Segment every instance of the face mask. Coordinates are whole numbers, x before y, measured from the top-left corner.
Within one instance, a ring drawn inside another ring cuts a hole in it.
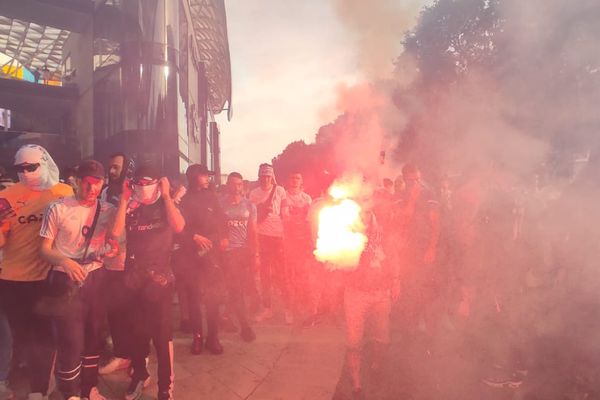
[[[160,196],[160,193],[158,189],[158,183],[147,185],[142,186],[138,185],[134,185],[133,194],[134,198],[139,202],[143,204],[152,204],[157,201]]]
[[[28,172],[18,173],[19,181],[29,188],[35,190],[40,190],[43,183],[42,167],[40,166],[36,170],[32,172]]]

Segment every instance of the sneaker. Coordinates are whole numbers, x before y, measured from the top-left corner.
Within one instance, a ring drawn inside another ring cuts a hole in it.
[[[98,371],[99,374],[102,375],[110,374],[118,370],[125,369],[129,368],[131,364],[131,360],[117,357],[113,357],[108,363],[100,367]]]
[[[292,312],[288,310],[286,310],[285,313],[285,320],[286,324],[291,325],[294,323],[294,316]]]
[[[255,321],[258,322],[262,322],[266,320],[270,319],[273,317],[273,313],[271,309],[272,308],[264,308],[262,312],[255,316]]]
[[[213,354],[217,355],[221,354],[225,351],[224,350],[218,338],[219,337],[214,336],[212,337],[207,337],[205,344],[205,348]]]
[[[9,400],[13,398],[13,393],[8,384],[8,381],[0,381],[0,400]]]
[[[245,325],[247,326],[242,327],[240,334],[241,338],[246,342],[251,342],[255,340],[256,339],[256,335],[255,333],[249,325]]]
[[[125,396],[125,400],[136,400],[140,399],[143,393],[144,385],[144,380],[134,379],[133,378],[128,388]]]

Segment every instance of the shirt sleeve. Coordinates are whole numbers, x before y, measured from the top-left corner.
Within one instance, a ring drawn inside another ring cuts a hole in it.
[[[58,231],[58,211],[55,202],[54,204],[49,205],[44,215],[40,232],[40,236],[46,238],[51,239],[55,239]]]

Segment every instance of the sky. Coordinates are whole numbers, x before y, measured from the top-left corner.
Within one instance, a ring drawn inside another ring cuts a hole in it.
[[[326,0],[226,0],[227,19],[232,72],[233,102],[233,118],[228,122],[224,111],[217,118],[221,132],[221,156],[223,173],[237,171],[250,179],[255,179],[259,163],[268,162],[283,151],[287,144],[297,140],[312,142],[319,127],[333,120],[337,113],[334,106],[336,99],[336,88],[342,85],[352,85],[363,78],[353,37],[336,12],[334,1]]]

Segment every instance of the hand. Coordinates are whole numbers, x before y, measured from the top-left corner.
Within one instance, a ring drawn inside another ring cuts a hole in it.
[[[186,194],[187,190],[185,186],[181,185],[175,192],[173,196],[173,200],[175,204],[179,204],[184,195]]]
[[[167,177],[161,177],[159,181],[159,189],[161,193],[161,196],[166,199],[170,199],[171,198],[170,193],[170,183]]]
[[[396,278],[394,278],[392,282],[391,293],[391,297],[394,302],[399,300],[401,291],[401,284],[400,279]]]
[[[109,238],[108,240],[107,238],[107,243],[110,247],[110,250],[105,253],[105,257],[111,258],[115,257],[118,253],[119,251],[119,247],[118,243],[115,239]]]
[[[201,249],[206,251],[211,249],[213,245],[211,240],[201,235],[196,234],[192,237],[197,246]]]
[[[128,202],[131,198],[132,194],[131,184],[129,179],[125,179],[123,182],[122,189],[121,200],[124,201]]]
[[[16,214],[15,212],[11,207],[0,212],[0,225],[2,225],[6,219],[16,216]]]
[[[431,264],[435,262],[436,258],[436,249],[431,247],[429,248],[428,248],[424,255],[423,260],[424,263],[427,264]]]
[[[67,259],[63,266],[67,275],[68,275],[70,279],[76,282],[82,282],[86,279],[87,274],[80,264],[73,260]]]

